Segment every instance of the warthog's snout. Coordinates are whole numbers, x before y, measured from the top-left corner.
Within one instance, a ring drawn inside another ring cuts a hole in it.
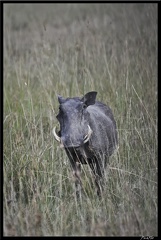
[[[70,134],[65,134],[60,137],[58,135],[56,132],[56,127],[53,128],[53,133],[55,138],[59,143],[60,141],[61,147],[70,148],[80,148],[78,147],[82,146],[89,141],[93,131],[92,130],[90,126],[88,124],[88,130],[87,134],[81,136],[80,134],[79,139],[77,137],[76,138],[74,133],[69,135]]]

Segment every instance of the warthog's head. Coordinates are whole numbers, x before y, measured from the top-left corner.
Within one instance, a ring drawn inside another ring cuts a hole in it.
[[[77,148],[81,147],[89,141],[92,134],[92,130],[90,125],[89,122],[89,113],[87,110],[88,106],[91,105],[95,104],[95,100],[96,98],[97,92],[89,92],[82,98],[74,97],[76,98],[66,98],[66,99],[61,96],[58,96],[58,100],[60,104],[59,108],[59,112],[57,116],[56,116],[59,122],[60,126],[60,130],[57,134],[55,127],[53,130],[54,135],[56,139],[56,140],[60,142],[62,147],[69,148]]]

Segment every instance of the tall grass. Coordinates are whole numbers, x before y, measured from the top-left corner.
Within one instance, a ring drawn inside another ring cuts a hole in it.
[[[4,153],[3,164],[3,205],[4,209],[3,222],[5,236],[55,236],[59,235],[68,236],[129,236],[157,236],[157,230],[157,4],[13,4],[4,4],[4,81],[3,148]],[[107,104],[112,108],[117,124],[119,136],[119,149],[111,158],[106,172],[105,183],[105,190],[101,200],[97,196],[94,186],[92,174],[88,166],[83,166],[82,176],[84,192],[79,203],[76,199],[74,192],[72,172],[65,152],[59,148],[52,135],[52,127],[57,124],[56,116],[58,109],[57,93],[65,97],[81,96],[92,89],[98,92],[97,99]]]

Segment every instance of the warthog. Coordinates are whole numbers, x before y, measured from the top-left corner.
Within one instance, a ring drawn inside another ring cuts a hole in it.
[[[95,178],[95,182],[97,189],[97,193],[100,197],[102,191],[102,187],[101,180],[104,175],[104,171],[107,164],[109,158],[115,150],[118,141],[117,138],[116,124],[111,110],[108,106],[103,103],[96,101],[97,92],[94,91],[86,93],[82,98],[77,97],[71,98],[64,98],[58,94],[59,108],[59,112],[57,116],[60,126],[60,131],[56,134],[56,127],[54,127],[53,132],[55,139],[60,142],[60,146],[64,148],[69,159],[72,167],[75,178],[76,192],[79,196],[79,191],[78,186],[81,186],[80,172],[81,170],[81,164],[89,164],[94,174]]]

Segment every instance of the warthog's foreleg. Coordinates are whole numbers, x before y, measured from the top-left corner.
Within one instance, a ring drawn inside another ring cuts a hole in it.
[[[101,196],[103,191],[103,187],[104,179],[103,180],[104,174],[104,167],[101,161],[97,161],[99,160],[95,158],[96,159],[92,159],[94,160],[89,164],[94,174],[96,189],[97,187],[97,195],[100,197]]]
[[[76,152],[73,150],[74,151],[70,151],[66,150],[66,152],[69,158],[71,165],[72,171],[73,169],[73,174],[75,185],[76,195],[78,199],[80,197],[80,193],[82,188],[82,184],[80,174],[81,176],[81,164],[78,157]]]
[[[81,175],[81,164],[78,162],[76,162],[73,169],[74,169],[73,172],[74,179],[75,183],[76,194],[77,198],[80,198],[80,193],[82,188]]]

